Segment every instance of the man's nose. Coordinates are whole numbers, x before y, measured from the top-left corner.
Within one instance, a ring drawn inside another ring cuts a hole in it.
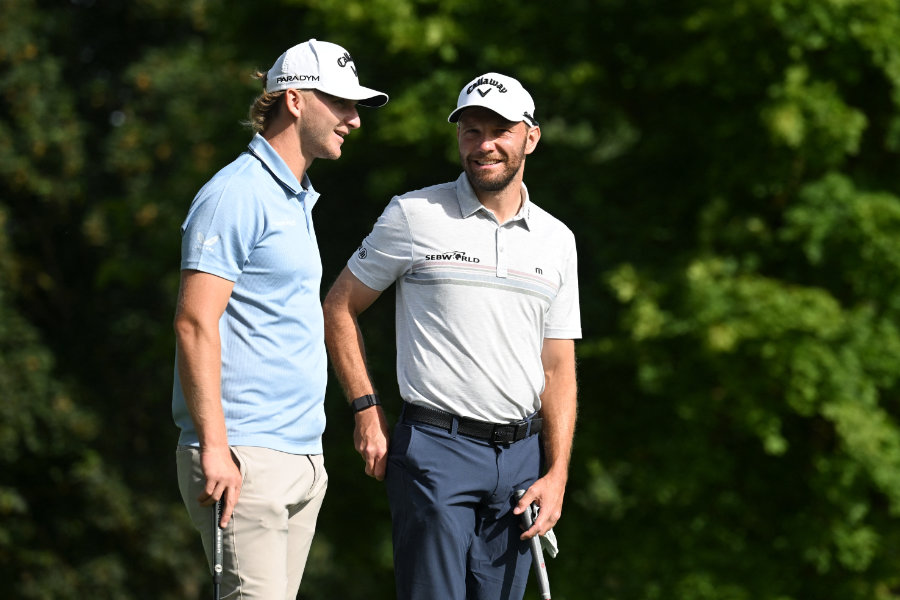
[[[479,147],[479,150],[485,151],[489,151],[494,149],[495,143],[495,137],[485,135],[480,139],[478,147]]]
[[[355,106],[345,120],[347,124],[351,129],[355,129],[361,127],[361,120],[357,109]]]

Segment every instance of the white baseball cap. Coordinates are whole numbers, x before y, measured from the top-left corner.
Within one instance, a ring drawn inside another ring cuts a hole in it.
[[[524,121],[530,126],[538,126],[538,122],[534,117],[535,106],[532,97],[516,79],[499,73],[489,72],[475,78],[462,88],[458,98],[457,107],[448,117],[448,121],[452,123],[457,122],[463,109],[474,106],[480,106],[490,109],[506,119],[513,122]]]
[[[289,89],[316,89],[336,97],[355,101],[364,106],[377,107],[386,104],[389,98],[387,94],[360,85],[355,63],[348,51],[338,45],[328,42],[311,39],[289,49],[281,55],[267,73],[266,82],[266,92],[270,92]]]

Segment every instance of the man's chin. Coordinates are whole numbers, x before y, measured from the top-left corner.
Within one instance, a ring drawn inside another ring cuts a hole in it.
[[[470,171],[467,171],[468,178],[473,188],[482,191],[494,192],[503,190],[511,183],[512,177],[499,176],[487,177],[482,174],[474,174]]]

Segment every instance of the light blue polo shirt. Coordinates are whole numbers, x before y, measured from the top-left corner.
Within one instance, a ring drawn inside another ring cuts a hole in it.
[[[320,288],[322,269],[311,212],[318,196],[305,176],[302,185],[266,140],[257,133],[244,153],[216,174],[195,196],[182,227],[182,268],[203,271],[234,282],[233,292],[219,323],[222,356],[221,391],[229,444],[258,446],[296,454],[320,454],[325,423],[324,404],[327,370]],[[179,444],[198,446],[198,437],[184,400],[176,361],[172,408],[174,420],[181,430]]]

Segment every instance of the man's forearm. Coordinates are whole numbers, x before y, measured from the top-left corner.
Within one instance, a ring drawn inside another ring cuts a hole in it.
[[[376,299],[380,293],[363,285],[345,268],[326,297],[323,307],[325,322],[326,342],[333,367],[349,400],[375,392],[367,369],[363,339],[358,323],[358,315]],[[355,413],[354,444],[364,461],[366,474],[380,480],[385,477],[388,442],[387,424],[382,408],[377,406]]]
[[[574,342],[570,340],[545,340],[545,346],[541,353],[545,369],[545,389],[541,397],[543,425],[542,434],[547,465],[547,474],[564,482],[567,478],[577,415],[577,389]]]
[[[367,369],[363,337],[358,322],[358,317],[381,293],[364,286],[346,267],[327,295],[323,305],[325,325],[325,339],[332,365],[349,400],[375,392]]]
[[[326,343],[333,367],[344,391],[349,400],[368,394],[374,393],[374,387],[369,376],[366,364],[363,338],[356,319],[347,312],[334,313],[326,311]]]
[[[180,383],[186,404],[197,432],[201,448],[227,448],[228,442],[223,409],[221,401],[221,347],[217,328],[214,333],[203,331],[200,327],[178,332],[178,360]]]
[[[577,410],[576,391],[574,383],[561,390],[547,390],[542,398],[542,411],[543,425],[542,434],[548,475],[566,481],[573,442]]]

